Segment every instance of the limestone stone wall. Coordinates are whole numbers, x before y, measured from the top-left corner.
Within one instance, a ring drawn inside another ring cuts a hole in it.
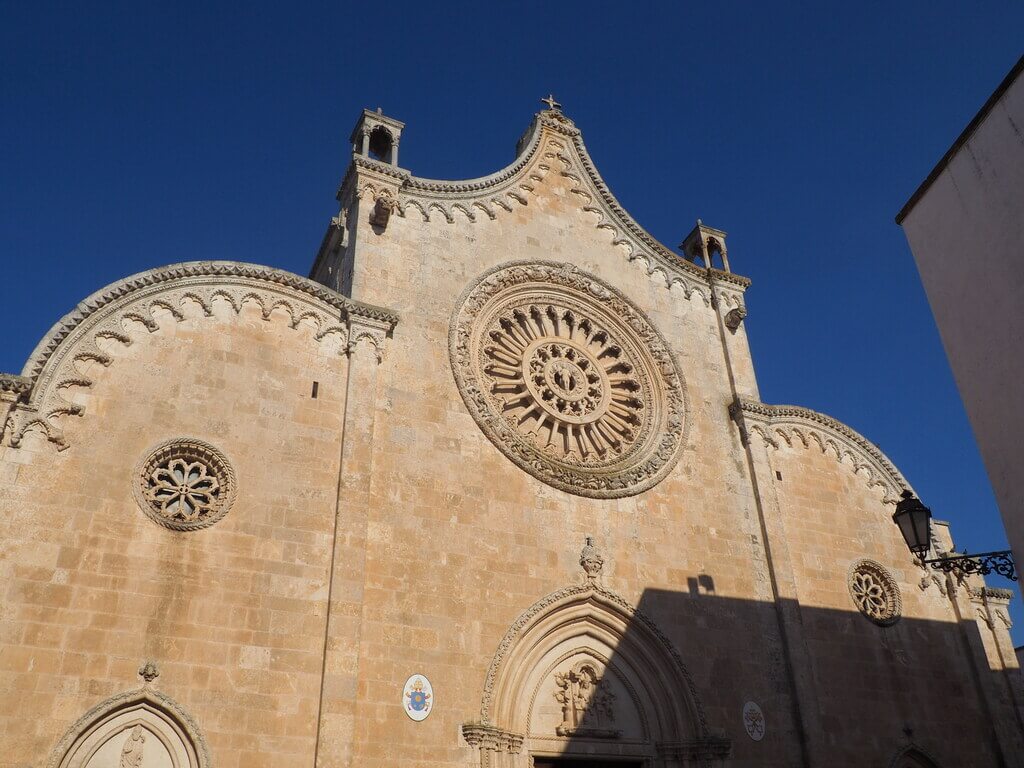
[[[82,416],[63,419],[68,448],[59,452],[40,430],[28,430],[19,447],[0,446],[0,582],[3,592],[0,620],[0,765],[44,766],[65,729],[100,701],[143,684],[138,671],[144,659],[155,660],[160,674],[152,686],[172,697],[195,719],[217,766],[310,765],[313,757],[324,643],[327,576],[332,546],[347,361],[336,342],[315,340],[315,326],[289,327],[289,317],[278,310],[265,319],[255,302],[246,302],[237,315],[226,300],[214,300],[210,317],[187,302],[180,322],[167,309],[154,309],[152,332],[136,321],[125,323],[130,345],[112,341],[105,345],[111,364],[82,366],[94,384],[68,395],[85,408]],[[235,468],[238,495],[226,517],[205,530],[179,533],[156,524],[141,512],[131,490],[137,463],[157,442],[181,436],[202,438],[220,449]],[[317,399],[311,399],[312,382],[319,382]]]
[[[1001,664],[979,663],[977,670],[967,648],[967,639],[989,630],[975,621],[973,611],[962,625],[948,596],[946,576],[932,580],[909,555],[896,527],[890,520],[891,508],[880,503],[880,491],[868,488],[863,477],[854,472],[851,460],[840,461],[832,450],[823,451],[813,439],[808,447],[798,439],[769,451],[771,465],[782,477],[773,484],[792,560],[805,645],[816,692],[814,705],[819,712],[824,744],[837,764],[848,765],[871,759],[881,765],[892,754],[892,745],[906,740],[926,745],[942,765],[999,764],[992,729],[993,717],[1014,719],[1014,711],[988,712],[982,685],[1006,686]],[[862,558],[877,562],[892,575],[902,602],[901,618],[890,626],[879,626],[858,611],[850,590],[850,571]],[[952,731],[974,733],[971,739],[949,739],[948,734]],[[950,696],[974,704],[963,708],[949,706]]]
[[[457,736],[461,723],[478,718],[485,673],[503,635],[521,612],[548,593],[580,580],[579,551],[586,534],[594,535],[606,559],[604,583],[634,604],[642,604],[679,650],[706,705],[709,723],[730,733],[739,757],[757,755],[778,764],[794,764],[799,758],[778,633],[743,450],[727,409],[733,398],[716,312],[696,293],[689,298],[638,262],[631,263],[595,214],[585,211],[570,179],[552,169],[534,184],[526,205],[472,221],[456,211],[451,223],[435,211],[428,222],[412,207],[403,218],[393,215],[384,233],[356,222],[353,298],[395,309],[402,317],[379,373],[381,402],[373,442],[366,595],[363,611],[355,762],[378,767],[409,759],[425,766],[470,765],[479,757]],[[448,349],[449,324],[462,292],[488,269],[518,259],[568,262],[614,286],[647,315],[672,347],[687,392],[686,439],[675,469],[660,485],[640,495],[614,500],[589,499],[555,490],[524,472],[497,450],[469,415],[453,379]],[[405,717],[394,684],[418,670],[429,675],[439,703],[429,719],[418,724]],[[739,722],[745,697],[758,699],[771,714],[773,731],[786,736],[752,745]],[[730,337],[735,374],[746,393],[756,393],[743,328]]]
[[[810,410],[760,404],[743,318],[744,278],[685,265],[639,229],[604,188],[570,123],[560,113],[539,115],[513,168],[482,181],[454,185],[413,179],[403,170],[356,157],[341,190],[342,207],[312,273],[331,289],[268,268],[222,263],[187,265],[138,276],[89,298],[45,339],[20,378],[1,381],[10,413],[0,445],[0,766],[98,768],[131,758],[165,730],[164,749],[190,768],[261,766],[530,768],[532,759],[563,755],[642,760],[655,767],[887,765],[899,753],[934,756],[943,765],[1020,764],[1019,702],[1007,684],[1009,637],[1005,593],[927,575],[912,563],[889,516],[905,480],[875,447],[842,425]],[[477,394],[458,363],[457,311],[478,299],[466,290],[510,262],[543,263],[580,278],[581,306],[618,307],[617,334],[648,334],[649,378],[636,411],[677,396],[678,440],[644,454],[658,480],[645,489],[548,483],[545,459],[503,450],[501,423],[469,407]],[[199,530],[171,530],[138,494],[139,464],[155,446],[178,437],[210,443],[232,467],[233,504]],[[430,716],[408,718],[402,685],[415,674],[430,679]],[[850,567],[866,559],[870,578],[851,591]],[[864,616],[855,599],[867,589],[878,616]],[[152,753],[132,768],[160,765]]]

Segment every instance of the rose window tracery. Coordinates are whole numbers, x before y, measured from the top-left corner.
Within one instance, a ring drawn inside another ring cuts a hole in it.
[[[468,291],[454,318],[451,339],[453,370],[464,399],[482,429],[508,457],[535,476],[559,488],[588,496],[607,497],[631,495],[655,484],[670,470],[682,437],[684,406],[682,385],[664,341],[640,312],[604,283],[566,265],[530,262],[493,271]]]
[[[195,439],[180,439],[166,442],[154,449],[140,465],[136,472],[135,497],[143,511],[161,525],[177,530],[191,530],[204,528],[214,523],[225,515],[233,499],[234,487],[234,475],[229,463],[222,453],[210,444]]]
[[[851,596],[861,613],[874,622],[883,626],[891,624],[899,618],[901,610],[901,600],[898,586],[883,566],[870,560],[862,560],[852,565],[849,576],[849,587]]]

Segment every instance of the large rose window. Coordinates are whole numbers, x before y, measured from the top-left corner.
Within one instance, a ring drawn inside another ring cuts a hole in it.
[[[564,265],[548,263],[514,264],[490,273],[468,291],[456,312],[451,335],[451,354],[456,379],[467,405],[483,430],[510,459],[541,480],[568,491],[596,498],[632,495],[659,482],[671,468],[682,439],[684,404],[681,382],[664,341],[638,309],[601,281]]]

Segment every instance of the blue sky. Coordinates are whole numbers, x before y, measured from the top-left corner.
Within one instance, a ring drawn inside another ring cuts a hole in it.
[[[541,96],[553,91],[580,128],[599,169],[618,198],[650,232],[673,247],[699,218],[729,232],[730,264],[752,280],[746,320],[764,401],[806,405],[841,419],[883,447],[939,517],[952,521],[958,547],[984,551],[1007,546],[997,508],[906,241],[893,217],[1021,54],[1024,5],[1019,2],[709,3],[422,3],[392,1],[306,5],[150,3],[3,3],[0,12],[0,371],[17,372],[46,329],[87,294],[130,273],[173,262],[219,258],[267,264],[306,274],[335,203],[333,197],[347,161],[347,135],[364,105],[406,121],[401,164],[419,176],[465,179],[506,165]],[[1024,609],[1017,600],[1015,641],[1024,642]]]

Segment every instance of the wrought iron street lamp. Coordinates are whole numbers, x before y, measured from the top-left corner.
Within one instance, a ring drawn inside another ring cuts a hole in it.
[[[893,515],[893,520],[897,525],[911,553],[932,569],[960,575],[974,574],[985,575],[995,573],[1014,581],[1018,580],[1011,551],[999,551],[976,554],[958,554],[930,559],[926,559],[931,546],[931,510],[927,507],[909,490],[904,490]]]

